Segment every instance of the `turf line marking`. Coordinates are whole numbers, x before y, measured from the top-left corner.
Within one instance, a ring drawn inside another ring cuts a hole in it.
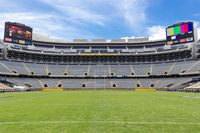
[[[0,122],[0,125],[13,125],[26,124],[30,125],[28,124],[37,124],[35,125],[42,124],[81,124],[85,123],[98,124],[122,124],[139,125],[200,125],[200,123],[184,122],[139,122],[123,121],[34,121],[36,122],[32,121],[33,122],[29,121],[17,121],[15,122]]]

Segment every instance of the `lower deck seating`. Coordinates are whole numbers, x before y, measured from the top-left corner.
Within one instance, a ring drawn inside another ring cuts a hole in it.
[[[155,78],[150,78],[130,79],[49,79],[25,78],[16,78],[6,77],[6,80],[12,83],[23,86],[23,85],[28,86],[33,89],[37,89],[46,87],[51,88],[58,88],[60,83],[61,85],[60,87],[67,89],[79,89],[84,88],[93,89],[97,88],[98,89],[117,88],[121,89],[126,88],[131,88],[129,89],[138,88],[177,88],[183,84],[192,80],[192,78],[161,78],[163,79]]]
[[[193,61],[175,62],[171,63],[155,64],[151,64],[119,65],[69,65],[47,64],[25,63],[21,62],[3,61],[1,59],[0,64],[0,73],[6,73],[27,75],[31,74],[32,75],[45,75],[43,76],[52,75],[68,75],[76,77],[85,76],[95,77],[120,76],[127,76],[134,75],[138,76],[159,75],[165,75],[178,74],[185,73],[183,74],[192,73],[199,73],[199,67],[200,61]]]
[[[163,77],[164,74],[168,76],[173,73],[173,77],[181,73],[183,74],[192,73],[199,74],[199,67],[200,61],[192,61],[178,62],[159,64],[146,64],[124,65],[73,65],[67,64],[69,65],[43,64],[30,63],[20,62],[16,62],[1,60],[0,63],[0,73],[3,75],[9,74],[7,73],[14,74],[15,72],[18,74],[22,74],[18,77],[24,77],[30,74],[36,77],[41,77],[39,78],[22,78],[2,76],[12,83],[19,85],[24,85],[29,87],[32,89],[40,89],[45,87],[54,88],[61,87],[66,89],[95,88],[103,89],[106,88],[177,88],[186,82],[191,81],[193,77],[189,77],[185,78],[181,77],[178,78],[156,78],[156,75]],[[49,74],[50,75],[57,78],[47,78]],[[152,76],[153,78],[148,78],[148,75]],[[128,78],[128,76],[132,75],[132,78]],[[107,77],[112,78],[107,80]]]
[[[13,88],[4,84],[0,83],[0,92],[3,91],[12,91],[13,89]]]

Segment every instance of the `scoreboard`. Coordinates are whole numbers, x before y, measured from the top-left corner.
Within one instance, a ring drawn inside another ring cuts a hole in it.
[[[172,45],[176,44],[185,43],[193,42],[195,41],[194,36],[194,26],[193,22],[184,22],[182,23],[176,24],[172,26],[170,26],[167,28],[166,29],[166,33],[167,37],[166,35],[167,43],[168,45]]]
[[[32,28],[22,24],[18,23],[6,22],[5,25],[4,40],[4,42],[14,43],[16,44],[27,45],[31,45],[32,43]]]

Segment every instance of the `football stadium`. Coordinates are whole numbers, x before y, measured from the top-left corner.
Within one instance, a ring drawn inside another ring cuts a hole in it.
[[[0,76],[1,74],[0,95],[0,131],[5,132],[110,132],[192,132],[190,133],[199,132],[200,128],[199,118],[200,84],[200,59],[200,43],[197,39],[197,35],[194,23],[189,21],[175,24],[166,28],[166,40],[151,41],[147,38],[125,39],[115,39],[111,40],[97,39],[90,40],[82,39],[75,39],[71,42],[55,42],[38,37],[36,41],[32,39],[32,35],[33,29],[26,25],[14,22],[6,22],[4,38],[1,42],[0,52]]]
[[[196,9],[192,1],[192,10],[191,5],[183,2],[182,5],[187,5],[187,12],[181,10],[181,14],[173,12],[175,7],[169,7],[173,10],[168,10],[168,16],[162,8],[162,15],[158,12],[151,11],[163,20],[159,22],[159,19],[148,14],[151,18],[143,19],[143,9],[147,10],[145,5],[151,0],[140,0],[139,4],[135,0],[97,1],[89,0],[74,2],[64,2],[61,0],[54,1],[48,0],[35,0],[33,4],[29,1],[18,0],[20,4],[15,5],[13,1],[0,2],[0,37],[0,133],[200,133],[200,39],[199,41],[200,25],[199,14],[194,11]],[[162,25],[155,27],[156,36],[160,36],[159,28],[164,29],[164,38],[154,39],[147,35],[148,27],[154,25]],[[154,7],[160,4],[158,1],[150,5]],[[89,33],[85,29],[97,35],[95,37]],[[187,15],[195,12],[196,14],[192,17]],[[121,36],[133,35],[133,37],[123,37]],[[121,15],[125,18],[121,19],[117,17]],[[62,38],[55,39],[54,35]],[[131,26],[125,22],[124,21],[130,22]],[[180,8],[176,6],[177,12]],[[174,20],[171,16],[177,17]],[[28,6],[28,11],[24,8]],[[113,6],[114,3],[119,6]]]
[[[166,28],[166,40],[151,41],[147,38],[123,39],[115,39],[111,40],[99,39],[88,40],[84,39],[75,39],[71,42],[54,42],[38,37],[37,40],[32,40],[32,28],[23,24],[12,22],[6,22],[4,40],[1,41],[1,57],[0,68],[2,92],[25,91],[54,91],[77,90],[128,90],[137,91],[141,90],[162,91],[190,91],[199,92],[200,86],[199,82],[200,62],[200,44],[197,38],[197,33],[193,22],[184,22],[172,25]]]

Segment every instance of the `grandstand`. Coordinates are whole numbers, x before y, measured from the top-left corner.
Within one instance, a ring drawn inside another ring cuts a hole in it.
[[[104,39],[94,39],[90,41],[85,39],[75,39],[71,42],[62,42],[50,40],[44,40],[38,36],[33,39],[30,45],[23,45],[15,43],[0,41],[0,73],[1,79],[15,85],[24,86],[29,90],[41,90],[44,88],[64,88],[65,90],[78,89],[126,89],[133,90],[136,88],[156,88],[157,90],[170,89],[183,89],[193,85],[193,78],[197,79],[200,74],[200,70],[199,66],[200,62],[200,43],[197,39],[192,42],[170,45],[167,44],[166,40],[151,41],[147,38],[133,39],[114,39],[109,41]]]

